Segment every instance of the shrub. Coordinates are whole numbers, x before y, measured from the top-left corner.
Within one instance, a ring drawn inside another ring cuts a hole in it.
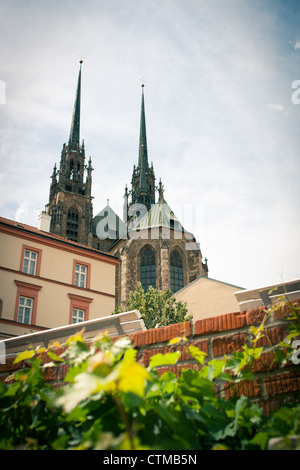
[[[176,302],[176,299],[171,290],[165,292],[154,288],[150,286],[146,293],[139,282],[136,290],[130,292],[126,307],[126,311],[135,310],[139,310],[146,327],[148,329],[165,326],[192,320],[192,315],[188,313],[186,302]],[[113,313],[119,313],[123,311],[122,307],[117,307]]]
[[[73,450],[144,450],[204,450],[227,449],[234,450],[267,449],[271,438],[283,437],[279,444],[285,448],[292,446],[290,436],[300,436],[300,405],[295,402],[285,406],[267,416],[263,414],[261,408],[244,396],[223,399],[221,391],[222,387],[239,384],[252,379],[251,366],[263,351],[255,345],[264,332],[265,320],[260,328],[251,330],[254,336],[251,348],[244,346],[243,350],[222,359],[207,361],[205,353],[185,342],[185,338],[175,338],[170,342],[175,350],[164,355],[160,354],[152,356],[149,367],[145,368],[137,361],[137,353],[126,336],[114,341],[103,334],[88,344],[84,339],[82,332],[68,339],[63,355],[57,356],[57,344],[48,349],[40,348],[22,352],[14,362],[26,361],[27,367],[18,371],[5,383],[0,383],[0,449]],[[200,366],[200,370],[183,370],[179,378],[169,371],[159,376],[157,368],[176,364],[180,358],[180,353],[176,348],[178,343],[186,348]],[[294,308],[290,318],[289,338],[275,349],[285,353],[277,356],[279,360],[285,360],[293,351],[291,342],[299,331],[299,310]],[[52,387],[44,381],[44,371],[46,367],[54,367],[60,364],[68,367],[64,386],[59,388]],[[42,365],[42,356],[46,353],[51,362]]]

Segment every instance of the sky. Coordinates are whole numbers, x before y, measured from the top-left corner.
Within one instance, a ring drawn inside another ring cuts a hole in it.
[[[82,56],[81,136],[84,140],[87,160],[91,155],[93,167],[93,209],[96,216],[108,203],[121,217],[125,184],[130,186],[133,167],[138,161],[139,126],[141,101],[141,82],[145,83],[145,106],[149,162],[153,162],[157,182],[162,178],[165,199],[187,230],[193,232],[200,245],[202,254],[208,261],[209,277],[240,287],[250,289],[300,278],[300,184],[300,0],[92,0],[0,0],[0,216],[37,226],[38,216],[48,202],[51,174],[55,163],[59,166],[61,151],[69,136],[80,61]]]

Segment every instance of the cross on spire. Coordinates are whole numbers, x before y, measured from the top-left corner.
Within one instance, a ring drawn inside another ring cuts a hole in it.
[[[80,57],[80,64],[82,64],[83,63],[83,59],[87,58],[82,55],[84,54],[78,54],[78,57]]]

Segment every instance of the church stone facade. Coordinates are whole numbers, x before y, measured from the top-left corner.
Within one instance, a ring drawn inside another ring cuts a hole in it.
[[[92,184],[92,166],[90,158],[87,167],[85,163],[85,150],[84,143],[80,144],[80,106],[81,84],[81,63],[80,68],[75,102],[70,134],[68,144],[64,144],[61,154],[61,158],[59,172],[55,165],[52,173],[49,200],[46,210],[51,217],[50,230],[53,233],[91,247],[93,246],[92,222],[93,216],[92,198],[91,194]]]
[[[200,248],[193,234],[186,231],[166,201],[161,180],[157,186],[153,165],[149,166],[147,143],[144,95],[144,86],[142,85],[140,128],[140,134],[137,165],[133,169],[130,190],[126,184],[124,198],[124,209],[121,217],[108,205],[93,218],[92,193],[92,163],[90,158],[86,165],[84,143],[80,143],[80,127],[81,61],[70,134],[68,144],[63,145],[59,171],[55,164],[51,180],[49,202],[45,210],[51,217],[50,232],[108,253],[118,258],[120,262],[116,272],[116,304],[125,307],[130,292],[135,290],[139,281],[146,291],[150,285],[164,291],[171,289],[174,293],[199,277],[208,275],[207,260],[203,261]]]

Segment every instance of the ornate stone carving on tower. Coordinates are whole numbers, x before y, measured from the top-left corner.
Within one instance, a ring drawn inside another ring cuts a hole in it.
[[[61,155],[59,172],[55,164],[51,178],[51,182],[49,198],[49,202],[46,207],[46,211],[51,216],[50,231],[65,238],[90,246],[93,244],[92,225],[93,215],[92,198],[91,194],[92,186],[92,163],[90,157],[87,165],[85,165],[85,152],[84,141],[80,146],[80,117],[81,95],[81,76],[82,60],[80,60],[80,66],[72,120],[68,144],[64,144]]]

